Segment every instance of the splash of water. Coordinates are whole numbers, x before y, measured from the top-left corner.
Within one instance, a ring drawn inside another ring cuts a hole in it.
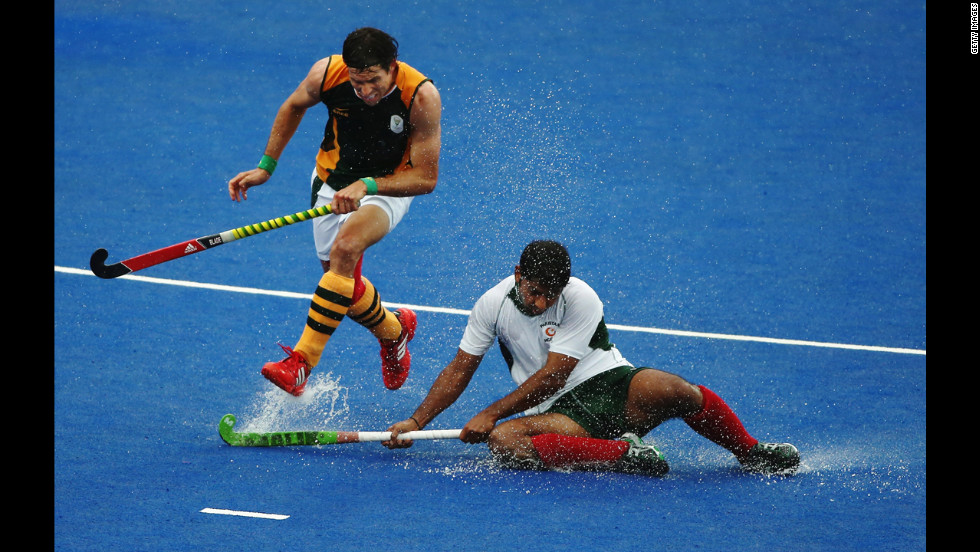
[[[330,373],[324,373],[308,382],[303,395],[295,397],[273,386],[257,394],[255,401],[246,407],[239,419],[242,426],[238,431],[247,432],[262,432],[313,430],[334,430],[344,427],[350,410],[347,401],[348,389],[340,384],[340,376],[335,377]]]

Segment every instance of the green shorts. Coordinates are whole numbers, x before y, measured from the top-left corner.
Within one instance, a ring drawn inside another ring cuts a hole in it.
[[[566,415],[585,429],[592,437],[602,439],[616,439],[629,430],[625,418],[625,406],[630,382],[637,373],[648,368],[640,367],[623,366],[606,371],[587,380],[559,398],[546,412]]]

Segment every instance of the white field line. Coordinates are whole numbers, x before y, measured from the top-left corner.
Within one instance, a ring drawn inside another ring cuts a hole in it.
[[[244,511],[210,508],[205,508],[200,511],[201,513],[227,515],[237,516],[258,518],[278,520],[284,520],[290,517],[290,515],[272,514]]]
[[[677,330],[612,324],[607,324],[609,330],[649,333],[688,337],[756,342],[786,345],[830,348],[919,355],[926,356],[926,351],[922,349],[901,348],[799,340]],[[310,293],[299,293],[234,286],[140,276],[129,274],[118,278],[150,283],[217,290],[222,291],[264,295],[307,300],[311,297]],[[408,304],[383,302],[387,308],[408,308],[419,311],[468,316],[469,310]],[[55,272],[95,277],[90,270],[54,266]]]

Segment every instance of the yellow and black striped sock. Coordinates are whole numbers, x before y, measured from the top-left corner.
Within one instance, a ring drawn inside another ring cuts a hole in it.
[[[312,299],[307,321],[302,335],[294,350],[301,351],[311,366],[316,366],[328,341],[347,313],[350,307],[354,289],[354,280],[332,272],[327,272],[322,276]]]
[[[370,331],[377,339],[392,340],[397,339],[401,332],[401,324],[391,311],[385,308],[381,303],[380,297],[376,289],[370,281],[362,275],[361,279],[366,289],[361,297],[349,310],[347,316]]]

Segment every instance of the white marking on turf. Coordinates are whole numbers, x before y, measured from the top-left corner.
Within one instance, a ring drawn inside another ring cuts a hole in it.
[[[289,515],[263,513],[211,508],[205,508],[200,511],[201,513],[225,515],[259,518],[278,520],[284,520],[290,517]]]
[[[606,326],[612,330],[662,334],[678,336],[756,342],[787,345],[830,348],[919,355],[925,356],[927,351],[920,349],[860,345],[787,339],[677,330],[609,324]],[[256,294],[308,300],[311,294],[252,288],[148,277],[129,274],[116,278],[159,284],[208,289],[240,293]],[[468,316],[471,311],[450,308],[382,302],[386,308],[407,308],[420,311]],[[55,266],[55,271],[71,274],[95,276],[90,270],[79,269]]]

